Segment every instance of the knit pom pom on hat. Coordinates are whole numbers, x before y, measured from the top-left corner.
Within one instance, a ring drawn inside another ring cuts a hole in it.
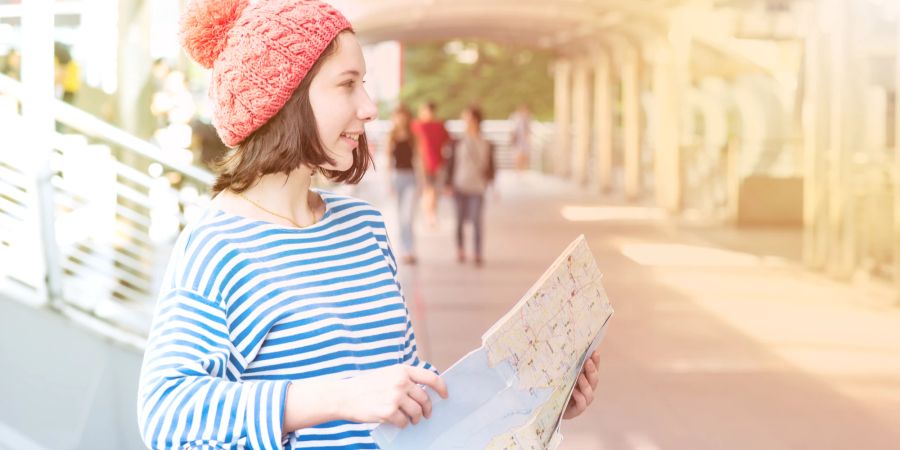
[[[212,70],[209,94],[212,106],[213,122],[222,141],[231,148],[236,146],[275,115],[284,105],[325,49],[340,32],[351,28],[349,21],[338,11],[326,3],[313,0],[189,0],[180,22],[180,36],[182,44],[190,56],[203,66]]]
[[[209,0],[205,1],[192,1],[187,4],[180,24],[180,36],[183,46],[189,55],[205,68],[211,68],[215,60],[225,47],[227,34],[240,16],[241,12],[248,6],[249,0]]]

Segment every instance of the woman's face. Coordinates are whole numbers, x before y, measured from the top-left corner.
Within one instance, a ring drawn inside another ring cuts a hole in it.
[[[398,127],[405,127],[409,121],[409,118],[407,114],[401,111],[393,113],[393,123]]]
[[[358,140],[364,132],[364,124],[374,119],[377,113],[377,109],[364,88],[363,81],[366,69],[361,48],[355,36],[349,32],[343,32],[337,38],[337,51],[324,62],[316,76],[310,83],[309,94],[310,103],[315,116],[321,142],[335,163],[334,165],[325,164],[321,168],[337,171],[346,171],[352,167],[354,150],[358,147]]]
[[[464,124],[465,124],[469,127],[472,127],[473,125],[477,125],[473,116],[470,110],[466,109],[464,110],[463,110],[460,117]]]

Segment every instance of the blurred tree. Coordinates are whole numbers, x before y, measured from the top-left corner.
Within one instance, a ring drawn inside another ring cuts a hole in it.
[[[437,105],[437,116],[444,119],[456,119],[464,107],[474,102],[481,106],[486,119],[506,119],[517,106],[524,101],[530,108],[535,120],[551,120],[553,115],[553,81],[549,71],[554,57],[549,52],[497,43],[472,40],[454,40],[452,41],[404,44],[404,84],[401,91],[401,100],[414,109],[426,101],[434,101]]]

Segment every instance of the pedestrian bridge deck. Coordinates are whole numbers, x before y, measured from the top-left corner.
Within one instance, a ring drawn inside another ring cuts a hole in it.
[[[584,416],[563,425],[564,449],[723,449],[854,448],[889,449],[900,437],[900,312],[893,304],[893,291],[887,283],[844,284],[804,269],[800,263],[800,229],[739,229],[669,217],[654,207],[630,206],[537,174],[501,173],[497,191],[487,196],[485,267],[456,263],[451,203],[445,198],[438,228],[419,227],[420,264],[401,267],[401,278],[414,318],[421,349],[432,362],[444,369],[480,344],[480,336],[518,300],[565,246],[580,233],[586,236],[604,274],[604,284],[616,311],[602,349],[601,385],[594,405]],[[377,183],[363,186],[359,193],[379,205],[393,223],[393,207]]]

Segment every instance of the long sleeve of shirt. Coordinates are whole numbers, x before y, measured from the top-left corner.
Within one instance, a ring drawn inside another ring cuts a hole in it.
[[[406,350],[403,362],[410,365],[432,371],[433,372],[439,375],[439,372],[436,368],[426,361],[419,358],[415,335],[411,321],[407,321],[407,328],[405,348]]]
[[[426,361],[419,358],[415,335],[408,306],[404,306],[406,314],[406,326],[403,351],[402,362],[417,367],[429,370],[439,375],[439,371],[432,365]],[[393,280],[397,287],[398,292],[403,292],[402,286],[400,282],[396,257],[391,246],[386,228],[382,227],[379,231],[379,236],[383,236],[379,244],[385,257],[388,266],[392,274]],[[404,305],[408,304],[404,295]]]
[[[161,296],[142,371],[139,392],[139,423],[144,443],[152,449],[187,448],[237,448],[243,446],[255,449],[281,449],[283,415],[286,392],[290,380],[232,381],[241,361],[231,348],[223,310],[197,293],[185,290],[173,290]]]

